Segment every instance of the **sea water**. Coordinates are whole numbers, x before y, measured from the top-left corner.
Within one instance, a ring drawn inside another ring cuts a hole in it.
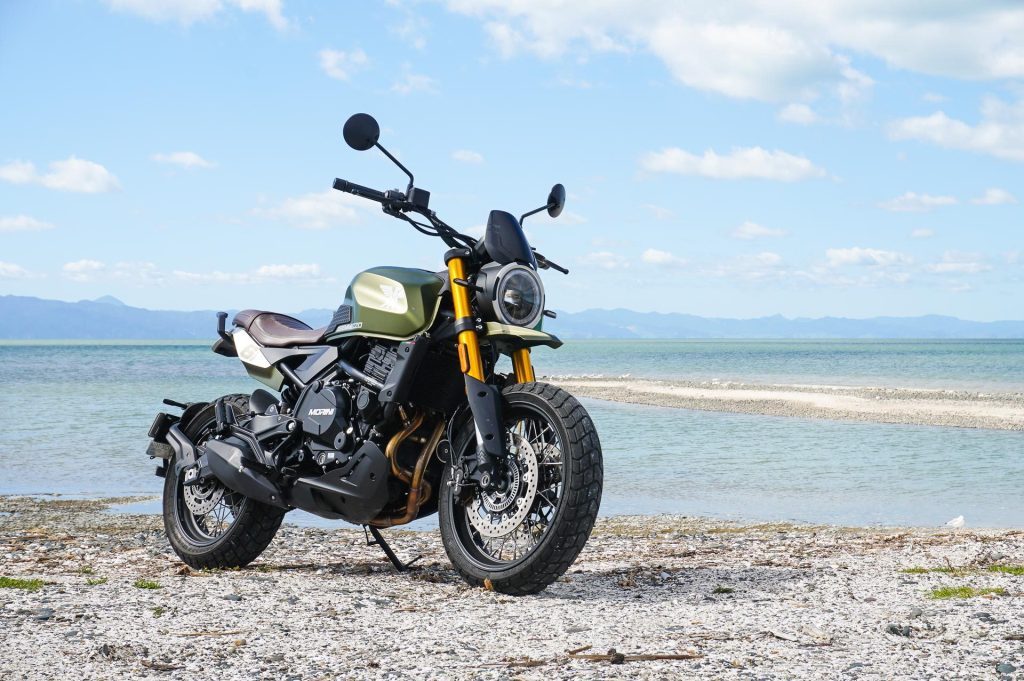
[[[606,476],[601,513],[677,513],[743,520],[786,520],[861,525],[870,524],[936,526],[960,514],[974,527],[1024,527],[1024,432],[845,422],[646,407],[583,399],[598,428],[604,451]],[[184,401],[208,400],[223,394],[250,392],[256,387],[236,360],[212,354],[206,344],[166,343],[63,343],[0,343],[0,494],[63,494],[94,497],[160,493],[162,481],[153,475],[155,464],[144,455],[150,422],[166,397]],[[1024,390],[1024,342],[1010,341],[578,341],[557,352],[536,352],[538,373],[555,374],[658,377],[858,385],[944,387],[995,392]]]

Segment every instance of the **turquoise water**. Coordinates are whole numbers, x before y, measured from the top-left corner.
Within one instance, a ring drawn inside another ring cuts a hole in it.
[[[938,525],[962,513],[970,526],[1024,526],[1024,433],[935,427],[851,423],[641,407],[586,400],[602,438],[607,470],[603,514],[668,512],[752,520],[791,520],[849,524]],[[153,462],[144,456],[146,431],[164,396],[185,400],[210,399],[227,392],[249,392],[255,387],[236,361],[212,354],[206,345],[144,345],[0,344],[0,494],[60,493],[91,496],[159,493],[161,481],[153,475]],[[571,344],[557,353],[538,353],[538,367],[543,373],[624,375],[862,384],[968,387],[990,391],[1024,389],[1024,342],[752,342],[748,341],[650,342],[585,341]],[[935,368],[928,368],[928,347],[933,347]]]
[[[915,340],[765,340],[669,340],[631,341],[571,341],[555,352],[543,347],[537,351],[538,372],[553,375],[601,374],[605,376],[628,374],[639,377],[710,380],[714,379],[760,382],[899,387],[919,387],[1024,392],[1024,340],[977,341]]]

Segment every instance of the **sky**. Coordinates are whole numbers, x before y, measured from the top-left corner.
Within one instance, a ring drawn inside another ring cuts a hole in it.
[[[131,305],[162,309],[267,309],[285,311],[337,307],[353,274],[379,264],[442,270],[444,245],[387,216],[374,204],[331,190],[335,176],[381,189],[405,186],[404,176],[377,151],[357,152],[344,145],[341,125],[354,112],[371,112],[382,127],[381,142],[411,169],[440,217],[463,231],[480,236],[491,208],[518,214],[542,205],[553,183],[565,184],[569,200],[561,218],[531,217],[524,224],[532,244],[572,274],[544,273],[549,308],[572,311],[613,307],[723,317],[947,314],[975,320],[1024,319],[1024,7],[1015,1],[889,0],[674,2],[611,0],[469,0],[328,3],[296,0],[3,0],[0,14],[0,293],[77,301],[111,294]]]

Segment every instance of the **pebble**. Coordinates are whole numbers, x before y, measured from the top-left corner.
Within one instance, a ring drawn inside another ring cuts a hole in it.
[[[54,616],[55,612],[52,608],[41,608],[36,610],[33,616],[34,620],[45,621],[50,619]]]
[[[1016,671],[1016,667],[1014,665],[1007,663],[1001,663],[996,666],[996,671],[1001,674],[1010,674]]]
[[[893,623],[886,626],[886,632],[890,634],[907,637],[911,637],[911,628],[905,625],[903,626]]]
[[[234,593],[230,593],[223,596],[224,600],[239,602],[243,600],[242,596],[238,594]]]
[[[915,607],[911,609],[909,614],[909,618],[914,619],[919,618],[923,616],[923,609]]]

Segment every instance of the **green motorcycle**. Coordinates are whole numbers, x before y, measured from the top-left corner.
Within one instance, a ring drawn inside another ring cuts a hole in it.
[[[169,542],[183,561],[194,568],[240,567],[256,559],[271,542],[287,511],[295,509],[364,526],[369,543],[378,544],[399,571],[406,569],[379,531],[437,513],[443,544],[452,563],[468,582],[515,595],[538,593],[564,573],[580,553],[591,532],[600,505],[603,475],[601,446],[594,424],[583,406],[565,390],[536,380],[530,354],[535,346],[560,347],[561,341],[541,329],[547,311],[540,269],[569,272],[531,248],[520,223],[541,210],[556,218],[564,208],[565,189],[555,184],[545,205],[516,218],[508,212],[492,210],[481,240],[460,234],[429,209],[429,192],[414,186],[414,176],[379,143],[379,125],[369,114],[355,114],[344,125],[345,142],[360,152],[376,146],[408,176],[408,189],[382,192],[337,178],[333,188],[380,204],[384,212],[445,243],[445,270],[439,272],[393,267],[376,267],[356,275],[328,326],[317,329],[284,314],[258,310],[239,311],[228,331],[225,313],[219,313],[215,353],[240,359],[250,376],[268,387],[247,395],[228,395],[208,403],[164,400],[181,414],[159,413],[150,430],[149,455],[161,461],[156,473],[164,478],[163,515]],[[509,374],[498,370],[503,354],[512,360]]]

